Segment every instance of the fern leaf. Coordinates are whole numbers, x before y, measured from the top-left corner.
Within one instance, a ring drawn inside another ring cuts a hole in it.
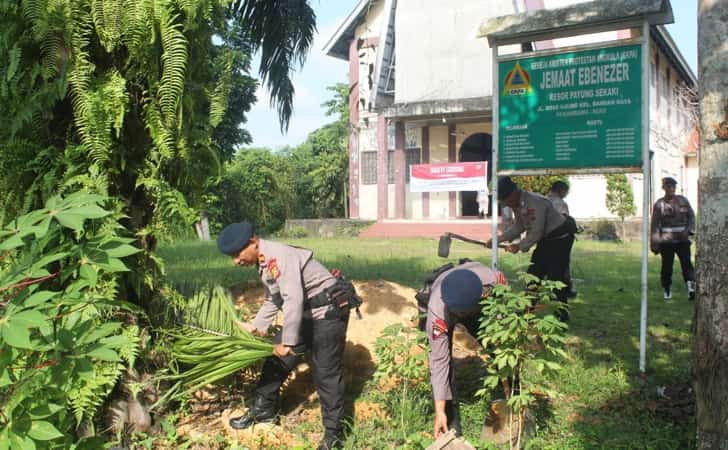
[[[187,60],[187,41],[183,33],[181,24],[175,23],[179,16],[171,13],[165,9],[160,21],[161,39],[163,49],[162,60],[162,76],[158,92],[160,105],[166,124],[171,127],[177,117],[179,103],[184,89]]]

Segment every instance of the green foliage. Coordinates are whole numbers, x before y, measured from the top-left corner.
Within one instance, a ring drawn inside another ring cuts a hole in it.
[[[599,240],[616,240],[617,236],[616,229],[614,223],[608,220],[600,220],[595,223],[594,229],[594,236]]]
[[[348,102],[348,85],[341,83],[326,88],[334,93],[334,97],[323,104],[327,109],[327,115],[335,116],[337,120],[316,130],[309,135],[304,143],[291,152],[291,160],[294,176],[294,187],[295,197],[292,208],[294,218],[317,218],[344,217],[347,195],[346,186],[348,182],[348,139],[349,125]]]
[[[275,236],[277,238],[304,238],[309,236],[309,232],[306,228],[299,226],[291,226],[276,233]]]
[[[548,195],[552,184],[557,181],[562,181],[568,183],[568,177],[563,175],[533,175],[531,176],[523,176],[513,177],[513,180],[523,189],[527,191]]]
[[[393,416],[399,419],[400,426],[403,431],[407,429],[406,424],[415,421],[413,417],[423,414],[421,400],[429,397],[429,386],[427,382],[429,375],[427,361],[427,338],[425,333],[416,328],[408,327],[398,324],[386,326],[375,342],[375,353],[377,357],[377,369],[374,375],[375,381],[386,377],[395,380],[397,384],[397,395],[389,395],[387,403]],[[404,434],[403,439],[408,440],[408,436]]]
[[[93,427],[93,417],[125,368],[133,365],[139,346],[138,327],[125,325],[120,320],[124,310],[135,310],[117,295],[118,274],[128,270],[123,260],[140,251],[132,245],[133,239],[119,237],[117,233],[121,227],[110,213],[100,206],[107,200],[97,195],[78,193],[65,198],[51,197],[43,208],[18,217],[0,231],[0,248],[10,261],[0,269],[0,379],[0,442],[10,443],[12,448],[69,447],[73,441],[74,429],[85,423]]]
[[[226,164],[224,175],[212,190],[207,210],[213,230],[218,230],[230,223],[245,220],[252,221],[259,233],[267,233],[281,228],[288,216],[289,206],[293,197],[291,168],[285,156],[274,153],[267,149],[250,148],[241,150],[230,163]]]
[[[626,232],[624,222],[626,217],[636,214],[636,207],[634,203],[633,192],[626,175],[622,174],[614,174],[606,175],[607,184],[606,201],[606,205],[609,211],[618,216],[622,222],[622,240],[626,239]]]
[[[290,119],[293,89],[289,74],[303,62],[313,37],[316,16],[306,2],[201,0],[193,3],[164,0],[23,0],[0,4],[0,60],[9,62],[0,68],[0,100],[3,104],[0,133],[0,169],[5,175],[0,182],[0,222],[42,206],[50,197],[84,188],[107,196],[114,201],[110,208],[126,215],[123,225],[138,239],[144,252],[130,261],[134,269],[122,287],[136,303],[145,304],[156,290],[159,272],[152,253],[159,238],[179,228],[190,229],[205,204],[204,190],[221,175],[222,163],[231,159],[235,146],[251,141],[248,133],[239,128],[255,99],[256,81],[249,76],[251,55],[260,49],[262,56],[260,72],[278,106],[282,125]]]
[[[488,367],[488,374],[483,380],[483,387],[477,395],[483,396],[502,384],[512,413],[520,417],[526,408],[536,400],[530,389],[524,388],[525,368],[527,364],[532,365],[538,373],[560,370],[562,366],[548,358],[553,357],[567,357],[563,349],[567,326],[561,322],[552,314],[540,315],[534,312],[534,304],[544,307],[553,306],[563,309],[566,305],[556,301],[555,291],[563,286],[562,282],[542,281],[533,275],[521,273],[520,280],[530,288],[524,292],[517,292],[507,285],[495,286],[492,294],[481,301],[482,308],[481,312],[482,318],[478,337],[484,348],[491,352],[492,358]],[[522,433],[522,427],[519,427],[518,436]]]
[[[209,183],[202,201],[213,230],[217,231],[229,223],[245,219],[254,222],[261,233],[269,233],[280,230],[287,218],[317,218],[344,217],[347,198],[346,187],[348,180],[348,87],[342,83],[327,88],[335,93],[335,97],[324,104],[329,115],[337,115],[337,120],[312,132],[303,144],[295,148],[274,152],[266,148],[242,148],[224,167],[224,173],[220,178]]]

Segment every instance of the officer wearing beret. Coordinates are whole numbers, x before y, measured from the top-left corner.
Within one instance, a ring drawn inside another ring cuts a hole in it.
[[[515,222],[498,236],[498,242],[508,242],[520,237],[525,230],[526,235],[517,243],[512,243],[505,249],[511,253],[528,252],[532,246],[536,246],[527,272],[541,279],[547,278],[552,281],[562,281],[566,285],[555,293],[559,301],[567,304],[569,291],[565,274],[569,266],[570,253],[576,231],[576,225],[573,219],[558,212],[550,201],[542,195],[522,190],[508,177],[503,177],[498,182],[498,199],[506,206],[513,209],[515,216]],[[557,312],[559,319],[565,322],[569,319],[568,311],[560,308]],[[492,241],[487,241],[486,245],[492,248]]]
[[[689,300],[693,300],[695,296],[695,279],[694,270],[690,256],[691,237],[694,233],[695,219],[693,210],[688,200],[684,197],[675,193],[677,182],[673,177],[667,177],[662,179],[662,187],[665,193],[664,197],[657,200],[653,207],[651,221],[651,249],[655,254],[659,253],[662,259],[661,276],[661,283],[664,290],[664,300],[672,299],[671,287],[674,257],[676,253],[680,261],[683,278],[687,286]]]
[[[455,390],[452,357],[453,331],[456,324],[464,326],[472,336],[476,337],[481,320],[479,300],[489,294],[495,284],[505,284],[506,280],[502,273],[496,271],[477,262],[466,262],[442,273],[433,283],[427,311],[426,331],[430,346],[429,361],[431,376],[431,383],[435,408],[434,433],[436,438],[450,429],[454,429],[457,435],[461,435],[461,429],[458,404]]]
[[[343,358],[350,307],[349,297],[356,295],[352,287],[342,296],[338,287],[352,284],[338,279],[313,257],[312,251],[258,238],[249,222],[233,223],[222,230],[216,242],[221,252],[232,257],[235,265],[256,266],[265,289],[265,301],[252,322],[240,324],[244,329],[258,335],[265,334],[279,311],[283,311],[283,328],[274,338],[274,355],[266,360],[256,389],[254,402],[247,415],[229,420],[231,428],[244,429],[257,423],[276,422],[275,404],[281,386],[300,361],[300,356],[310,349],[313,377],[319,396],[325,434],[318,450],[335,449],[341,439],[344,402]]]

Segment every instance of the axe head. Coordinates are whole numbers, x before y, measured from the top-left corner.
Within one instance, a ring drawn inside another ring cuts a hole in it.
[[[448,258],[450,249],[452,240],[450,234],[446,233],[439,238],[438,247],[438,257]]]

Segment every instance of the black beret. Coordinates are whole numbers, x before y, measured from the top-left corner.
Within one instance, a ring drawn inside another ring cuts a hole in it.
[[[498,180],[498,184],[497,188],[498,192],[498,200],[502,200],[506,198],[511,195],[514,191],[518,189],[517,185],[512,180],[510,177],[503,177]]]
[[[217,241],[217,246],[221,253],[231,256],[235,256],[243,249],[247,246],[254,233],[253,227],[248,221],[242,221],[244,222],[230,224],[224,228],[218,236]]]
[[[663,186],[668,185],[676,186],[677,184],[677,182],[674,178],[670,177],[664,177],[662,180],[662,184]]]
[[[482,297],[483,289],[483,285],[481,280],[473,271],[466,269],[457,269],[446,275],[441,286],[441,292],[443,301],[449,309],[455,312],[472,310],[479,302]]]

